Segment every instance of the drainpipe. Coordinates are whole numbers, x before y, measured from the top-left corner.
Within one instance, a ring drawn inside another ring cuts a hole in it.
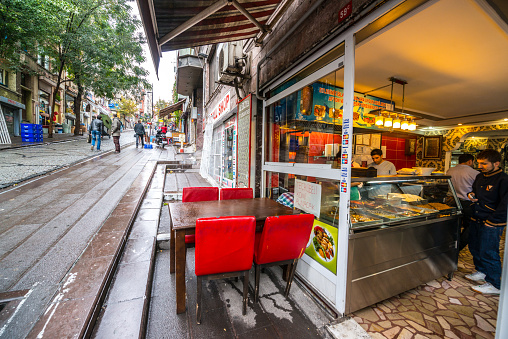
[[[257,65],[256,93],[256,97],[262,100],[266,100],[266,98],[261,96],[259,92],[259,86],[260,70],[261,66],[278,47],[302,24],[325,0],[318,0],[288,31],[265,55],[259,62]]]

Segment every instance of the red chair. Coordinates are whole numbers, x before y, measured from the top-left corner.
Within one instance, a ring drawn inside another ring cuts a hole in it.
[[[241,199],[252,199],[253,197],[253,192],[252,188],[222,188],[220,191],[220,200]]]
[[[253,262],[256,222],[255,217],[251,216],[234,216],[230,217],[206,218],[197,219],[195,233],[196,237],[195,258],[195,273],[197,277],[197,286],[196,319],[199,325],[201,322],[201,306],[202,280],[211,280],[242,276],[244,277],[243,284],[243,316],[246,312],[248,296],[249,274]]]
[[[257,303],[259,292],[260,269],[266,267],[280,265],[289,265],[285,295],[287,297],[290,289],[298,261],[302,256],[304,252],[312,230],[314,219],[314,215],[310,214],[300,214],[298,215],[276,216],[267,218],[263,230],[262,234],[256,233],[256,239],[254,259],[255,269],[255,295],[254,299]]]
[[[182,202],[192,202],[207,201],[211,201],[218,200],[219,192],[219,187],[187,187],[183,188],[182,195]],[[185,243],[191,245],[189,244],[194,244],[195,240],[195,235],[185,235]]]

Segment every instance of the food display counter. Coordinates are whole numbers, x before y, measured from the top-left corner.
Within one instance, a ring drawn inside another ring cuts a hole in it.
[[[311,180],[321,187],[321,198],[320,211],[303,258],[297,269],[298,276],[324,299],[333,301],[337,290],[336,285],[345,282],[345,313],[347,314],[376,303],[442,276],[451,278],[457,267],[458,255],[459,219],[461,215],[461,207],[450,180],[450,176],[432,176],[395,176],[371,178],[351,178],[351,195],[349,215],[349,232],[347,242],[347,258],[334,258],[340,251],[337,244],[345,244],[338,239],[340,182],[327,179],[304,177],[300,179]]]

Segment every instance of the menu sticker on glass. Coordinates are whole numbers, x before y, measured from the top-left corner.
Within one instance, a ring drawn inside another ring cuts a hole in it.
[[[337,243],[338,229],[334,227],[317,220],[314,220],[314,224],[305,253],[334,274],[336,274],[337,268],[336,256],[337,250]]]
[[[321,203],[321,185],[297,179],[295,179],[294,206],[294,207],[309,213],[314,214],[318,219],[320,215]]]

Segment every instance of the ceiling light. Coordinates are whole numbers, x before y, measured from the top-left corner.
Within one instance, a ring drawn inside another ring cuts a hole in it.
[[[388,117],[384,119],[384,127],[392,127],[393,123],[393,119],[394,118]]]
[[[413,131],[417,130],[416,129],[416,123],[413,121],[411,121],[408,126],[408,130]]]
[[[508,121],[508,118],[505,118],[504,121]]]
[[[405,119],[404,119],[401,124],[401,129],[403,130],[407,130],[409,128],[409,124],[407,120]]]
[[[460,126],[464,125],[462,123],[458,123],[459,127]]]
[[[396,117],[393,121],[393,128],[401,128],[401,122],[400,118]]]
[[[375,125],[381,127],[383,126],[384,122],[383,116],[379,115],[375,117]]]

